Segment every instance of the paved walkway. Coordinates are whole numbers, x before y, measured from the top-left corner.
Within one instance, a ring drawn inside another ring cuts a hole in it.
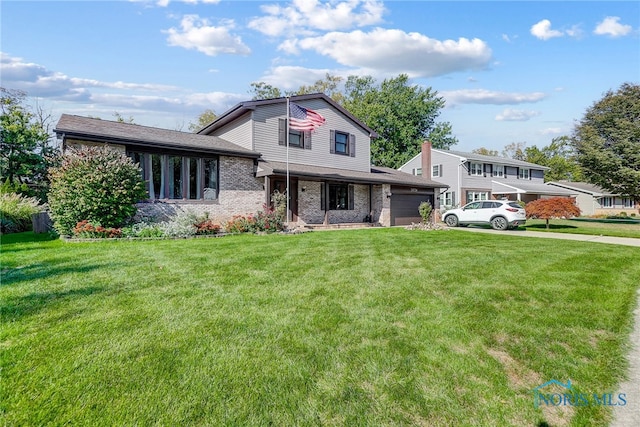
[[[618,392],[614,396],[625,393],[627,405],[613,407],[613,421],[610,427],[635,427],[640,426],[640,305],[634,311],[634,328],[630,336],[630,343],[631,347],[628,355],[629,369],[627,379],[620,384]],[[506,231],[499,231],[490,229],[470,227],[455,229],[463,231],[515,235],[525,237],[535,237],[594,242],[612,244],[634,246],[640,247],[640,239],[603,236],[584,235],[576,234],[512,230]],[[640,289],[638,289],[638,300],[640,304]]]

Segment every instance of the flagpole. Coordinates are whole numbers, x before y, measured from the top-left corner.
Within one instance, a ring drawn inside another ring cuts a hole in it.
[[[286,100],[286,136],[285,140],[286,146],[286,223],[287,227],[289,226],[290,216],[290,198],[289,187],[290,183],[289,162],[289,133],[290,111],[290,99],[287,95]]]

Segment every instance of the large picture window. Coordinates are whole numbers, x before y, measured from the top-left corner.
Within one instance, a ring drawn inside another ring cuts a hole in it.
[[[147,182],[149,199],[200,200],[216,200],[218,193],[218,158],[210,158],[187,157],[161,154],[134,152],[130,155],[135,162],[140,164],[143,179]]]

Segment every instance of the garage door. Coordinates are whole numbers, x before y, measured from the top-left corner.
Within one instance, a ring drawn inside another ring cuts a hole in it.
[[[391,225],[408,225],[421,222],[421,218],[418,209],[421,202],[426,201],[430,202],[433,206],[433,194],[422,194],[408,193],[410,194],[397,193],[392,190],[390,211],[391,209]]]

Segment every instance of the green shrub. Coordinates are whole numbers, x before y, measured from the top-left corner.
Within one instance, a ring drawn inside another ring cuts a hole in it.
[[[71,149],[62,156],[59,166],[50,168],[49,175],[51,183],[49,195],[49,203],[54,226],[61,235],[70,235],[74,227],[78,222],[86,220],[107,228],[117,228],[123,226],[136,212],[136,203],[146,197],[145,187],[141,177],[141,170],[123,153],[119,152],[108,146],[102,147],[85,147],[78,149]]]
[[[419,206],[419,212],[422,219],[422,222],[426,224],[430,221],[430,219],[433,209],[431,203],[424,201],[426,202],[421,202]]]
[[[260,211],[254,215],[243,216],[237,215],[227,222],[224,227],[225,231],[229,233],[243,233],[248,232],[252,233],[261,232],[271,232],[282,231],[284,228],[284,223],[279,213],[267,205],[263,205],[263,211]]]
[[[14,193],[2,193],[0,196],[0,233],[7,233],[27,231],[31,229],[32,225],[32,215],[42,211],[43,209],[36,198],[28,197]]]

